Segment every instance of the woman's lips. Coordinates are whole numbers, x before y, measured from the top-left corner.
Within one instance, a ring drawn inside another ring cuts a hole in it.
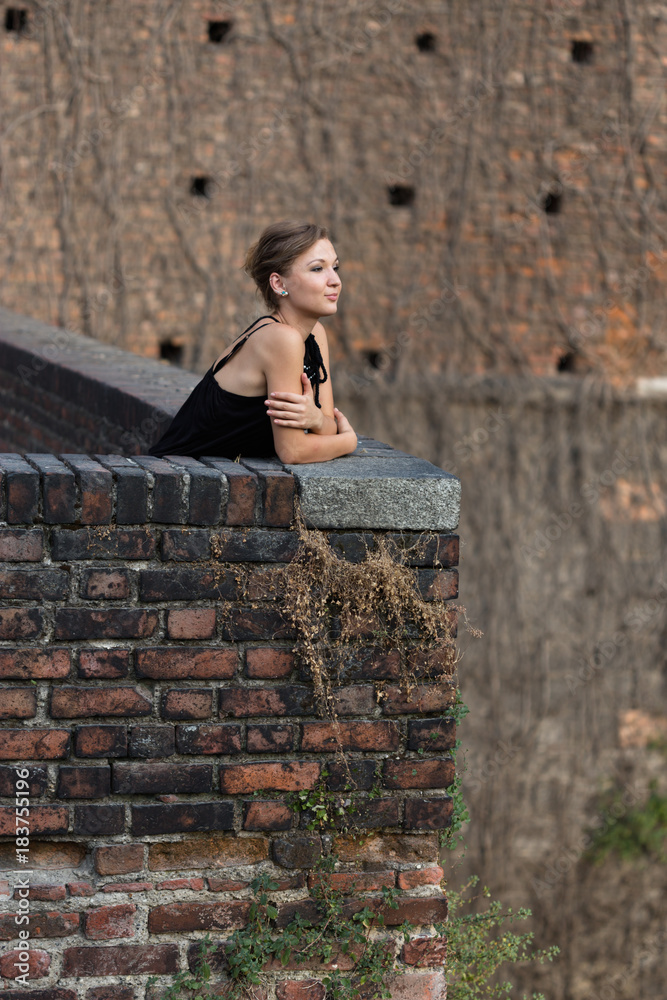
[[[325,296],[329,299],[336,300],[338,296],[338,293],[333,293]]]

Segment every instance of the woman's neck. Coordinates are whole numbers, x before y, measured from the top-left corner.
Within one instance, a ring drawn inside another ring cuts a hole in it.
[[[292,326],[300,332],[305,341],[312,333],[314,329],[303,329],[307,321],[307,317],[296,314],[291,310],[286,318],[278,309],[271,315],[279,322]]]

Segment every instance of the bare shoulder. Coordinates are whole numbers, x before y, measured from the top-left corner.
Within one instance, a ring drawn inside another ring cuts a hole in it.
[[[284,346],[288,346],[292,344],[303,346],[303,338],[300,332],[296,328],[281,322],[269,323],[261,329],[261,337],[262,341],[275,344],[277,342]],[[258,330],[258,341],[260,332]]]

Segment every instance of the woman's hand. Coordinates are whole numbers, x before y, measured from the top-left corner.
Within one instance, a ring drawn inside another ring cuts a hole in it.
[[[338,428],[338,433],[343,433],[347,431],[351,431],[354,433],[352,426],[348,420],[340,410],[336,407],[334,407],[334,415]]]
[[[285,392],[272,392],[269,399],[265,400],[269,417],[277,424],[281,426],[300,429],[308,429],[316,433],[320,432],[324,427],[326,418],[322,410],[315,405],[312,386],[308,377],[305,372],[301,374],[302,390],[302,395]]]

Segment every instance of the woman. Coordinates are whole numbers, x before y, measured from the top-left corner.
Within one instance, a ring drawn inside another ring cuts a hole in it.
[[[351,453],[357,447],[357,435],[343,414],[333,404],[326,331],[318,318],[335,314],[341,287],[338,258],[323,226],[281,221],[268,226],[247,253],[243,269],[253,278],[270,312],[254,321],[214,363],[177,413],[165,434],[150,450],[151,455],[225,456],[229,458],[276,455],[285,464],[325,461]]]

